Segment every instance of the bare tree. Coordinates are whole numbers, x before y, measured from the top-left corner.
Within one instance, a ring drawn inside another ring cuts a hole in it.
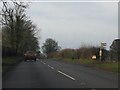
[[[35,37],[35,33],[37,29],[37,28],[33,23],[28,17],[25,12],[27,7],[28,7],[28,4],[24,4],[23,2],[17,2],[16,0],[12,0],[10,4],[9,2],[2,1],[3,3],[3,7],[0,14],[2,16],[1,20],[0,20],[3,26],[2,27],[3,33],[3,37],[4,41],[2,42],[8,43],[6,42],[10,43],[8,44],[3,44],[3,46],[8,47],[8,45],[9,45],[10,50],[13,55],[16,54],[21,53],[28,49],[35,50],[39,48],[38,41],[37,37]],[[32,45],[31,43],[32,41]],[[23,51],[21,51],[22,49]]]

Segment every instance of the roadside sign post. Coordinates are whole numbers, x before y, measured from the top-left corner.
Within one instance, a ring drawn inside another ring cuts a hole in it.
[[[100,61],[102,61],[102,54],[103,54],[102,50],[105,45],[106,47],[106,43],[102,43],[101,41],[100,52],[99,50]]]
[[[102,51],[101,47],[99,52],[100,60],[101,62],[102,60]]]

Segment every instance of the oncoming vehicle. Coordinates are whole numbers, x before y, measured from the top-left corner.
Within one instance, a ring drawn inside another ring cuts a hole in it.
[[[96,55],[93,55],[92,58],[92,60],[96,60]]]
[[[24,55],[24,57],[25,61],[29,60],[33,60],[36,61],[37,55],[38,54],[33,51],[27,51]]]

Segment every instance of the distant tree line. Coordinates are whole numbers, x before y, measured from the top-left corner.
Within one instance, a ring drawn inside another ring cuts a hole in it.
[[[98,60],[100,60],[99,50],[100,52],[100,47],[98,46],[99,47],[95,46],[97,47],[93,46],[86,46],[86,45],[79,47],[81,48],[75,49],[68,48],[66,49],[60,49],[60,47],[59,47],[57,42],[55,40],[51,39],[47,39],[45,43],[43,44],[42,49],[43,47],[43,52],[45,53],[48,58],[52,58],[63,59],[65,58],[70,59],[74,59],[72,60],[77,59],[92,59],[93,54],[94,55],[96,56],[96,60],[100,61]],[[120,39],[116,39],[116,41],[115,39],[110,47],[110,50],[106,50],[104,47],[102,50],[102,61],[107,60],[113,60],[111,61],[115,60],[119,60],[120,58]]]
[[[59,51],[52,53],[51,56],[53,58],[57,58],[64,59],[62,58],[74,59],[72,60],[77,59],[92,59],[92,56],[95,55],[96,56],[96,60],[99,60],[99,47],[81,47],[77,49],[73,49],[67,48],[69,49],[63,49]],[[104,49],[103,48],[104,59],[105,61],[105,56],[107,59],[108,55],[108,51]]]
[[[99,51],[100,47],[86,46],[85,45],[77,49],[69,49],[71,48],[64,49],[60,49],[60,46],[58,46],[58,43],[54,40],[50,38],[48,38],[45,43],[44,43],[42,47],[43,52],[43,54],[44,52],[48,59],[49,58],[57,58],[61,59],[65,58],[74,59],[91,59],[93,55],[95,55],[97,60],[99,60]],[[107,59],[108,55],[108,51],[106,49],[102,49],[103,53],[103,57],[105,58],[106,57]]]
[[[23,55],[24,52],[28,50],[32,50],[37,51],[39,49],[39,45],[37,35],[36,37],[36,32],[39,31],[35,25],[33,23],[28,17],[25,12],[27,7],[28,7],[28,4],[24,4],[23,2],[17,2],[13,0],[11,1],[13,2],[8,2],[2,1],[3,7],[1,11],[0,12],[1,17],[2,17],[0,21],[2,24],[2,55],[3,57],[10,56],[14,56]]]

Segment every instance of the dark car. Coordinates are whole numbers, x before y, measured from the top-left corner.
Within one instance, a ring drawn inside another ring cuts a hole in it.
[[[33,51],[27,51],[24,55],[24,57],[25,61],[29,60],[33,60],[36,61],[37,55],[37,53]]]

